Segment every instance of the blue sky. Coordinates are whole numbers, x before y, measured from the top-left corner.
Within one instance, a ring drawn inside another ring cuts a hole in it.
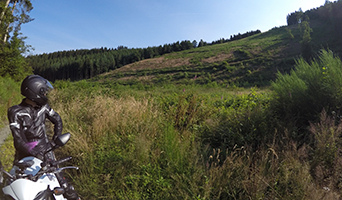
[[[209,42],[223,38],[228,38],[232,35],[258,29],[264,32],[274,27],[286,25],[286,16],[300,8],[304,11],[324,5],[325,0],[202,0],[76,0],[31,0],[34,8],[29,15],[35,20],[22,26],[22,34],[27,37],[26,42],[35,49],[31,54],[48,53],[65,50],[88,49],[105,47],[112,48],[122,45],[131,48],[144,48],[150,46],[157,46],[185,40],[198,41],[202,40]]]

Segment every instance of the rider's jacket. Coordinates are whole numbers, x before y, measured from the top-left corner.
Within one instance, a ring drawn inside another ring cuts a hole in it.
[[[45,122],[46,118],[50,120],[54,125],[54,133],[53,138],[54,138],[62,133],[62,128],[63,126],[61,118],[48,104],[43,105],[45,106],[34,107],[31,105],[26,103],[25,99],[18,105],[13,106],[8,109],[8,118],[14,141],[14,145],[16,150],[16,159],[20,160],[22,158],[28,156],[35,156],[42,155],[42,152],[47,149],[49,140],[46,133]]]

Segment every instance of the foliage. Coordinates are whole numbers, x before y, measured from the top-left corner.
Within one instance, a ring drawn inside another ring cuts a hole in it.
[[[204,129],[201,136],[204,140],[203,143],[209,143],[212,148],[231,149],[236,146],[240,147],[246,145],[256,149],[261,146],[272,140],[273,135],[271,127],[272,127],[272,117],[269,112],[268,108],[270,97],[268,93],[257,93],[255,89],[250,92],[251,93],[231,97],[215,101],[214,104],[217,110],[217,118],[215,121],[215,125],[211,124]]]
[[[337,113],[341,113],[341,90],[342,78],[341,80],[342,67],[340,59],[334,56],[331,51],[322,50],[319,59],[313,61],[309,63],[300,58],[297,62],[296,67],[290,74],[284,74],[278,73],[278,79],[272,83],[272,87],[275,92],[275,97],[272,102],[273,110],[277,115],[281,119],[286,123],[293,121],[299,129],[305,129],[310,121],[314,121],[319,119],[318,114],[324,109],[329,113],[335,112]],[[303,134],[301,137],[306,137]]]
[[[1,1],[0,4],[0,55],[0,76],[7,76],[11,77],[17,81],[21,80],[28,74],[32,73],[32,68],[28,66],[24,57],[23,54],[27,53],[30,47],[24,43],[25,37],[22,37],[20,31],[22,24],[32,21],[28,14],[33,8],[31,3],[29,0],[17,1],[11,1]]]
[[[1,43],[4,44],[8,41],[11,36],[11,34],[14,34],[19,33],[22,24],[29,22],[32,20],[28,14],[33,8],[31,3],[30,0],[23,0],[19,1],[17,0],[13,1],[8,0],[4,1],[0,1],[0,35]]]
[[[25,39],[21,37],[20,38],[18,34],[14,34],[16,35],[12,37],[10,42],[0,48],[0,76],[5,77],[12,77],[14,80],[19,81],[23,80],[26,76],[32,73],[32,68],[28,66],[22,54],[26,52],[27,50],[27,45],[26,47],[23,41]]]
[[[302,47],[302,56],[305,60],[309,61],[312,57],[312,53],[311,38],[310,33],[311,35],[312,30],[310,27],[309,22],[307,21],[302,21],[300,24],[300,30],[302,35],[302,39],[301,43]]]

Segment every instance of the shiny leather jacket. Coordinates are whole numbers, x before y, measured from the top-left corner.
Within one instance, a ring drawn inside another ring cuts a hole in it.
[[[63,125],[61,118],[48,104],[40,107],[34,107],[26,103],[25,99],[18,105],[13,106],[8,109],[8,118],[14,141],[14,146],[16,150],[16,159],[20,160],[24,157],[28,156],[32,156],[41,157],[45,151],[49,146],[49,141],[48,137],[46,133],[45,122],[46,118],[50,120],[54,125],[54,133],[53,138],[54,138],[61,134]]]

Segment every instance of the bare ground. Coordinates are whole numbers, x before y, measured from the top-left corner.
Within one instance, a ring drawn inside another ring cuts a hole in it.
[[[2,128],[0,128],[0,147],[2,144],[8,136],[10,134],[10,130],[8,124],[7,124]]]

